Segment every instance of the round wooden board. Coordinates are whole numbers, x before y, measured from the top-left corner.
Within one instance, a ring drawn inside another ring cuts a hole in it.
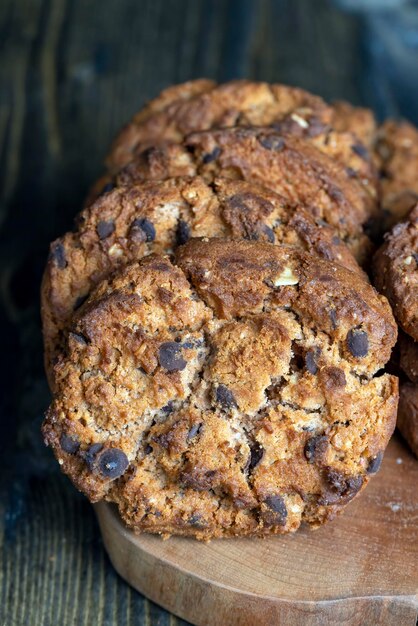
[[[105,545],[113,565],[122,577],[143,594],[175,614],[197,625],[223,626],[284,625],[288,626],[359,625],[415,626],[418,613],[418,463],[398,438],[394,438],[388,447],[381,470],[361,495],[349,505],[343,515],[333,522],[314,532],[304,529],[292,535],[258,539],[224,539],[203,543],[190,539],[173,537],[165,541],[158,537],[145,534],[137,536],[123,525],[114,506],[104,503],[95,505]]]

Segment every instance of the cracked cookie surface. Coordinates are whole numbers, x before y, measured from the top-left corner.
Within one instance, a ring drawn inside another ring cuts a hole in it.
[[[348,172],[346,168],[312,144],[294,135],[283,134],[272,128],[227,128],[227,129],[198,132],[188,136],[182,144],[171,144],[148,149],[116,175],[116,183],[123,185],[150,179],[163,179],[175,176],[203,176],[207,181],[217,176],[254,181],[270,188],[283,196],[290,202],[302,204],[316,216],[334,227],[361,263],[367,257],[371,247],[361,226],[376,215],[376,198]]]
[[[55,367],[57,389],[43,427],[45,439],[53,448],[62,468],[92,501],[104,498],[117,504],[124,521],[136,531],[188,535],[203,539],[236,535],[260,535],[295,531],[303,520],[314,528],[335,516],[364,486],[379,466],[394,425],[397,405],[397,379],[389,375],[375,375],[387,361],[396,338],[396,326],[386,300],[354,272],[289,245],[258,242],[194,239],[177,249],[174,260],[154,254],[121,269],[108,280],[100,283],[74,316],[67,336],[68,346]]]
[[[237,180],[215,179],[210,185],[198,177],[170,179],[163,182],[152,182],[117,188],[105,194],[94,204],[78,216],[76,230],[55,241],[51,246],[51,253],[44,275],[42,290],[42,310],[46,365],[51,385],[53,385],[52,364],[62,350],[63,333],[71,317],[96,284],[105,278],[115,269],[153,252],[171,252],[178,244],[185,243],[189,238],[202,236],[257,240],[297,245],[316,255],[339,263],[356,272],[362,273],[353,256],[337,235],[334,229],[319,221],[301,207],[294,206],[275,193],[261,186]]]

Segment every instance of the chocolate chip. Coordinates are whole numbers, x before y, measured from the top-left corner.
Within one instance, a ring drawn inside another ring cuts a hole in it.
[[[348,332],[347,337],[347,345],[349,350],[353,356],[358,358],[365,357],[368,353],[369,345],[367,332],[357,329],[353,329]]]
[[[65,249],[62,243],[57,243],[52,245],[50,252],[50,258],[56,265],[60,269],[64,269],[67,265]]]
[[[381,451],[374,457],[370,459],[367,471],[368,474],[372,474],[377,473],[380,468],[382,462],[383,456],[383,452]]]
[[[264,449],[259,442],[256,442],[250,446],[250,455],[245,469],[250,472],[259,464],[262,459],[264,455],[265,450]]]
[[[193,438],[199,434],[201,430],[202,426],[202,423],[197,423],[199,424],[194,424],[190,429],[187,436],[187,440],[189,440]]]
[[[189,239],[190,237],[190,228],[186,221],[180,220],[179,221],[177,227],[176,235],[176,239],[177,245],[182,245],[186,243]]]
[[[74,306],[73,310],[75,311],[81,307],[87,299],[88,298],[88,294],[82,296],[79,296],[77,299]]]
[[[329,315],[332,327],[335,330],[337,327],[337,314],[335,309],[330,309],[329,311]]]
[[[215,147],[211,153],[208,153],[203,156],[202,161],[205,164],[212,162],[217,159],[221,152],[221,150],[219,146]]]
[[[306,443],[304,448],[304,452],[305,456],[309,463],[319,462],[324,456],[327,450],[328,446],[328,437],[322,435],[318,435],[309,439]]]
[[[272,134],[267,135],[261,135],[257,138],[259,142],[265,149],[277,152],[281,152],[285,146],[285,142],[283,138],[279,136]]]
[[[325,498],[319,500],[319,504],[331,504],[343,500],[347,502],[353,498],[360,489],[363,483],[363,479],[362,476],[351,476],[347,477],[340,472],[328,468],[325,473],[325,476],[327,492],[324,497]]]
[[[369,161],[369,153],[367,149],[364,145],[360,143],[356,143],[351,146],[352,151],[366,161]]]
[[[175,342],[166,342],[160,345],[159,352],[159,362],[162,367],[168,371],[180,371],[185,369],[187,362],[183,358],[181,354],[181,347]]]
[[[71,436],[64,434],[60,437],[60,444],[63,451],[69,454],[75,454],[79,450],[80,444],[79,439],[75,436]]]
[[[166,405],[162,407],[161,411],[165,413],[166,415],[171,414],[174,410],[174,406],[173,401],[169,401]]]
[[[110,479],[115,479],[122,475],[126,470],[129,464],[128,458],[124,452],[117,448],[109,448],[100,455],[98,463],[98,469],[103,476]]]
[[[92,467],[95,462],[97,454],[101,451],[103,447],[103,443],[95,443],[90,446],[87,450],[85,454],[85,460],[87,464],[91,467]]]
[[[283,498],[279,495],[273,495],[267,497],[264,502],[269,509],[275,513],[275,523],[282,525],[286,525],[287,515],[287,509]]]
[[[129,238],[143,240],[145,235],[145,241],[150,242],[154,241],[156,237],[156,231],[154,226],[152,222],[145,218],[138,218],[133,221],[130,227],[129,232]]]
[[[146,455],[147,455],[153,452],[153,449],[151,445],[150,444],[146,444],[144,451]]]
[[[188,524],[198,529],[207,527],[206,526],[206,522],[205,521],[200,514],[196,513],[193,513],[188,520]]]
[[[100,196],[101,195],[108,193],[114,189],[115,187],[115,183],[112,181],[108,182],[103,186]]]
[[[223,409],[237,408],[237,404],[233,393],[224,385],[221,384],[216,387],[216,402],[220,404]]]
[[[266,225],[263,226],[263,231],[267,239],[270,243],[274,243],[275,241],[275,235],[273,229]]]
[[[87,345],[89,342],[86,336],[80,333],[71,332],[69,333],[71,337],[71,338],[81,345]]]
[[[320,351],[317,347],[308,351],[305,356],[305,364],[307,371],[313,375],[315,375],[316,374],[318,370],[317,359],[319,355]]]
[[[102,240],[108,237],[114,232],[115,228],[115,224],[113,220],[108,220],[110,221],[102,221],[98,222],[96,229],[96,231],[100,240]]]

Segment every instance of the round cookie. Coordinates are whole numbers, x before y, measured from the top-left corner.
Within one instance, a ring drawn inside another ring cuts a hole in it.
[[[135,154],[162,142],[181,142],[185,136],[193,132],[217,127],[246,126],[267,126],[287,118],[297,123],[312,135],[322,131],[324,123],[326,126],[332,120],[333,111],[322,99],[301,89],[284,85],[244,80],[235,80],[220,85],[208,80],[196,80],[170,87],[138,112],[116,137],[106,161],[107,167],[111,173],[115,173],[132,160]]]
[[[418,130],[411,124],[407,122],[397,122],[388,119],[378,130],[374,147],[375,158],[380,172],[381,184],[381,199],[383,211],[383,232],[393,227],[397,222],[405,217],[418,200]]]
[[[373,262],[374,284],[381,293],[385,294],[392,306],[396,318],[403,330],[415,340],[418,341],[418,204],[410,213],[405,221],[399,223],[385,236],[385,242],[379,249],[375,255]]]
[[[319,256],[339,263],[358,273],[362,273],[353,256],[332,228],[315,220],[313,216],[301,207],[292,206],[277,194],[261,186],[238,180],[215,179],[211,185],[198,177],[170,179],[160,182],[153,181],[115,189],[105,194],[93,205],[78,216],[78,229],[53,242],[42,285],[42,311],[46,367],[51,386],[53,386],[52,365],[62,348],[62,334],[71,317],[95,285],[118,267],[153,252],[170,252],[180,243],[184,243],[190,237],[203,236],[250,239],[297,245]]]
[[[210,180],[215,176],[221,176],[255,181],[272,189],[291,202],[302,204],[317,217],[335,227],[338,233],[349,246],[360,262],[366,259],[370,251],[370,244],[361,227],[377,213],[375,199],[338,163],[304,140],[292,135],[283,135],[271,128],[229,128],[227,129],[201,132],[190,135],[183,144],[170,144],[145,151],[121,171],[116,178],[117,184],[128,184],[152,178],[161,179],[174,176],[201,175]]]
[[[387,360],[396,338],[396,326],[386,300],[354,273],[292,246],[255,242],[194,239],[178,249],[174,259],[152,255],[117,272],[111,279],[100,284],[74,317],[68,337],[68,348],[55,367],[57,389],[43,427],[45,439],[53,448],[63,470],[92,501],[105,498],[118,504],[123,520],[136,531],[196,536],[200,538],[292,532],[303,522],[315,527],[334,517],[359,492],[378,469],[395,422],[397,403],[397,379],[386,374],[374,376]]]
[[[413,383],[401,383],[399,397],[399,406],[398,411],[397,426],[410,448],[418,459],[418,385]]]

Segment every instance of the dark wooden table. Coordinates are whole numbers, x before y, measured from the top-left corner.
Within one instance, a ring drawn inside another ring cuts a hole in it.
[[[386,74],[387,60],[366,45],[371,33],[383,33],[378,17],[343,13],[323,0],[0,0],[0,165],[1,197],[0,220],[0,325],[2,341],[0,413],[1,418],[0,443],[0,622],[1,626],[177,624],[182,622],[141,597],[117,576],[106,557],[92,508],[59,471],[50,451],[44,448],[38,429],[50,397],[43,371],[38,292],[49,241],[69,228],[88,188],[101,169],[101,163],[113,134],[143,103],[168,84],[202,76],[225,80],[239,76],[297,84],[329,98],[346,98],[355,103],[373,103],[381,113],[414,112],[409,90],[403,100],[390,96],[393,75]]]

